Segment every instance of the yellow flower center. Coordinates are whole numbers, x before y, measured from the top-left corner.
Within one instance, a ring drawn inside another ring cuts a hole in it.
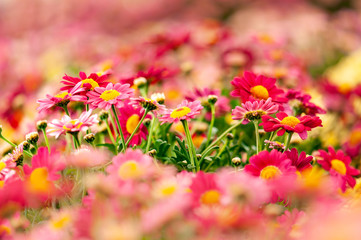
[[[0,162],[0,173],[6,166],[6,164],[4,162]]]
[[[262,85],[259,85],[252,87],[250,90],[251,93],[254,98],[258,99],[262,99],[267,100],[269,97],[269,93],[267,89],[263,86]]]
[[[4,181],[2,181],[4,180],[0,181],[0,187],[1,189],[4,185]]]
[[[266,34],[263,34],[259,36],[260,41],[267,44],[270,44],[274,42],[274,40],[271,36]]]
[[[9,235],[11,234],[11,230],[8,226],[2,225],[0,225],[0,236],[3,235]]]
[[[100,98],[104,100],[105,101],[109,101],[117,98],[120,94],[119,92],[113,89],[109,90],[107,90],[103,92],[100,96]]]
[[[92,79],[85,79],[80,81],[82,82],[81,86],[82,88],[84,84],[90,84],[91,86],[91,90],[94,90],[94,88],[99,87],[99,84],[95,81]]]
[[[132,134],[135,129],[137,126],[139,122],[139,115],[135,114],[131,115],[128,119],[126,123],[126,129],[129,134]],[[136,132],[139,132],[139,128],[138,131]]]
[[[342,94],[346,94],[350,92],[352,90],[352,86],[348,83],[344,83],[340,84],[338,88],[339,90]]]
[[[118,173],[119,177],[125,180],[130,179],[135,179],[139,177],[143,174],[143,170],[136,161],[132,160],[129,160],[121,165],[119,168]]]
[[[292,116],[288,116],[284,118],[280,123],[284,125],[286,125],[293,128],[298,124],[300,123],[300,120],[297,118]]]
[[[173,100],[174,100],[180,97],[181,93],[180,95],[179,91],[175,90],[168,90],[170,91],[166,92],[167,98]]]
[[[221,195],[219,191],[215,190],[208,190],[202,195],[200,200],[201,202],[201,203],[209,205],[214,204],[218,204],[220,201],[220,197]]]
[[[69,223],[71,219],[69,215],[67,214],[51,221],[51,225],[54,229],[59,230],[63,228]]]
[[[361,144],[361,129],[357,129],[353,131],[352,132],[350,136],[350,144],[354,146],[359,144],[360,142]]]
[[[63,99],[68,95],[70,96],[71,95],[67,92],[62,92],[56,95],[55,96],[55,97]]]
[[[261,170],[260,175],[260,177],[266,180],[272,179],[277,177],[278,176],[282,174],[282,173],[278,167],[271,165],[269,166],[267,166]]]
[[[162,195],[166,196],[170,196],[170,195],[174,194],[177,188],[176,185],[168,185],[170,186],[166,186],[163,188],[161,190]]]
[[[187,107],[183,106],[184,107],[180,107],[176,109],[174,109],[170,115],[170,117],[175,119],[176,118],[180,118],[185,116],[192,111],[191,110],[191,109]]]
[[[337,172],[342,175],[345,175],[347,171],[346,165],[342,161],[337,159],[333,159],[332,161],[331,159],[331,165],[332,169],[333,169]]]
[[[74,126],[78,129],[80,129],[80,127],[81,127],[83,123],[81,121],[80,123],[78,119],[73,119],[75,120],[71,120],[67,123],[69,123]],[[64,129],[68,131],[72,130],[70,129],[72,128],[68,128],[67,125],[64,125],[63,128]]]
[[[47,180],[48,176],[48,170],[44,167],[40,168],[37,168],[31,172],[30,179],[31,189],[37,192],[46,192],[49,188],[49,181]]]

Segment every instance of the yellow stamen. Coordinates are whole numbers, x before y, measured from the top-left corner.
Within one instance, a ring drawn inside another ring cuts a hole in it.
[[[250,90],[251,93],[254,98],[258,99],[262,99],[267,100],[269,97],[269,93],[267,89],[263,86],[262,85],[259,85],[252,87]]]
[[[0,236],[9,235],[11,234],[11,230],[8,226],[2,225],[0,225]]]
[[[6,166],[7,165],[3,162],[0,162],[0,171],[2,171]]]
[[[133,132],[137,126],[139,122],[139,117],[140,119],[139,115],[135,114],[131,115],[128,119],[126,123],[126,129],[129,134],[133,133]],[[139,128],[138,131],[139,133]]]
[[[121,165],[119,168],[118,173],[119,177],[125,180],[130,179],[134,179],[140,177],[143,173],[144,172],[143,170],[136,161],[132,160],[129,160]]]
[[[332,161],[331,159],[331,165],[332,169],[333,169],[337,172],[342,175],[345,175],[347,171],[346,165],[342,161],[337,159],[333,159]]]
[[[209,205],[214,204],[216,204],[220,202],[220,197],[221,195],[219,191],[215,190],[208,190],[202,195],[200,200],[201,202],[201,203]]]
[[[47,181],[48,175],[48,170],[44,167],[40,168],[37,168],[31,172],[30,179],[31,189],[37,192],[46,192],[49,188],[50,185],[48,179]]]
[[[109,90],[107,90],[103,92],[100,96],[100,98],[104,100],[105,101],[109,101],[117,98],[120,94],[119,92],[113,89]]]
[[[54,229],[59,230],[63,228],[69,223],[71,219],[69,215],[67,214],[51,221],[51,225]]]
[[[300,120],[297,118],[292,116],[288,116],[284,118],[280,123],[284,125],[286,125],[293,128],[298,124],[300,123]]]
[[[68,96],[72,95],[67,92],[62,92],[56,95],[55,96],[55,97],[63,99],[68,95],[70,95]]]
[[[84,84],[90,84],[91,86],[91,90],[94,90],[94,88],[99,87],[99,84],[95,81],[92,79],[85,79],[80,81],[82,82],[81,86],[82,88]]]
[[[282,173],[278,167],[271,165],[269,166],[267,166],[261,170],[260,175],[260,177],[266,180],[272,179],[277,177],[278,176],[282,174]]]
[[[4,181],[2,181],[4,180],[0,181],[0,187],[1,189],[4,185]]]
[[[176,185],[171,185],[167,186],[162,189],[161,190],[162,195],[166,196],[170,196],[170,195],[174,194],[177,188],[176,189]]]
[[[170,115],[170,117],[175,119],[176,118],[180,118],[185,116],[192,111],[191,110],[191,109],[185,106],[181,107],[180,107],[176,109],[174,109]]]
[[[74,126],[76,127],[74,128],[80,129],[80,128],[83,124],[81,121],[80,123],[78,119],[74,119],[76,120],[72,120],[68,122],[73,125]],[[70,129],[72,128],[68,128],[67,125],[64,125],[63,128],[64,129],[68,131],[72,130]]]

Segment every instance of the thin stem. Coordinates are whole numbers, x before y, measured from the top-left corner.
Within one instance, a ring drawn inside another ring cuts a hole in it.
[[[89,104],[86,104],[86,110],[88,113],[89,109]],[[91,131],[89,127],[86,131],[87,134],[91,133]],[[89,100],[89,97],[88,98]]]
[[[129,147],[128,146],[128,145],[135,134],[139,129],[140,126],[144,120],[149,111],[149,109],[147,108],[145,108],[145,111],[141,119],[138,123],[136,127],[128,139],[125,145],[125,148]]]
[[[154,115],[150,124],[150,126],[148,138],[147,144],[145,152],[147,153],[149,151],[152,139],[153,131],[155,123],[155,119],[156,119]]]
[[[206,152],[211,148],[214,146],[220,141],[230,132],[235,128],[242,124],[243,119],[242,119],[236,124],[235,124],[223,132],[223,134],[221,135],[212,143],[201,153],[202,155]]]
[[[275,132],[274,130],[272,133],[271,131],[271,134],[269,138],[269,141],[273,141],[273,139],[275,135],[276,130]],[[269,147],[270,143],[267,143],[265,147],[266,151]]]
[[[192,170],[194,172],[195,172],[199,169],[197,161],[194,147],[190,133],[188,124],[187,120],[181,120],[185,132],[188,145],[190,157],[191,163],[194,167]]]
[[[45,142],[45,143],[48,149],[49,154],[50,152],[50,148],[48,138],[46,132],[46,131],[43,127],[42,129],[43,134]]]
[[[112,110],[117,123],[117,124],[121,138],[122,144],[123,147],[122,152],[125,152],[126,146],[124,137],[123,133],[119,120],[118,116],[116,112],[115,106],[113,104],[112,106]]]
[[[254,126],[255,128],[256,144],[256,151],[258,155],[259,152],[260,141],[259,132],[258,121],[253,121]]]
[[[65,112],[68,116],[70,116],[67,106],[64,106],[63,108]]]
[[[106,124],[108,133],[111,140],[116,149],[116,153],[117,153],[117,149],[116,142],[112,133],[109,125],[108,120],[105,121]]]
[[[2,135],[0,133],[0,138],[2,139],[10,145],[14,147],[17,147],[17,145],[13,143],[6,138]]]
[[[71,134],[73,138],[74,149],[76,150],[77,149],[80,147],[80,143],[78,139],[78,133],[71,133]]]
[[[223,153],[227,146],[229,142],[229,140],[227,137],[226,141],[216,156],[216,158],[213,158],[216,159],[218,157],[220,157],[222,153]],[[209,163],[209,165],[205,168],[204,172],[207,172],[212,165],[213,165],[214,161],[214,160],[213,161]]]
[[[284,152],[288,150],[287,149],[289,148],[290,143],[293,133],[294,132],[288,132],[288,136],[286,142],[285,143],[285,147]]]
[[[211,104],[211,120],[208,131],[206,146],[208,146],[209,143],[211,139],[212,133],[213,128],[215,119],[215,104]]]

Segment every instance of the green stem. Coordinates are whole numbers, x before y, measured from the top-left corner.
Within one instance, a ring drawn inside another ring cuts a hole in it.
[[[208,146],[209,143],[211,139],[212,133],[213,128],[215,119],[215,104],[211,104],[211,121],[209,127],[207,138],[206,146]]]
[[[122,152],[125,152],[126,147],[125,140],[121,126],[119,120],[118,116],[116,112],[115,106],[113,104],[112,106],[112,110],[117,123],[117,124],[121,138],[122,144],[123,147]]]
[[[256,150],[257,154],[259,153],[260,139],[259,134],[259,130],[258,121],[253,121],[254,126],[255,128],[256,144]]]
[[[155,119],[156,119],[154,115],[150,124],[150,126],[148,138],[147,144],[145,152],[146,154],[149,151],[152,139],[153,131],[155,123]]]
[[[275,135],[276,131],[272,131],[274,132],[271,132],[271,134],[269,138],[269,141],[273,141],[273,139]],[[266,151],[269,147],[270,143],[267,143],[265,147]]]
[[[43,134],[45,142],[45,143],[48,149],[49,154],[50,152],[50,148],[48,138],[46,132],[46,131],[43,127],[42,129]]]
[[[106,124],[108,133],[111,140],[116,149],[116,153],[117,153],[117,149],[116,142],[112,133],[109,125],[108,120],[105,121]]]
[[[237,127],[242,124],[243,119],[242,119],[236,124],[235,124],[223,132],[223,134],[221,135],[214,141],[201,153],[202,155],[206,152],[211,148],[214,146],[220,141],[230,132]]]
[[[65,112],[68,116],[70,116],[67,106],[64,106],[63,108]]]
[[[198,163],[196,157],[195,151],[193,143],[189,129],[188,123],[187,120],[181,120],[186,136],[187,141],[189,150],[190,157],[191,163],[194,167],[192,170],[194,172],[198,171],[199,168]]]
[[[78,133],[71,133],[71,134],[73,138],[74,149],[76,150],[77,149],[80,147],[80,143],[78,139]]]
[[[285,148],[284,152],[288,150],[290,143],[293,133],[294,132],[289,132],[288,135],[287,139],[285,143]]]
[[[229,142],[229,140],[227,137],[226,141],[216,156],[216,158],[213,158],[216,159],[218,157],[220,157],[222,153],[223,153],[227,146]],[[209,164],[205,169],[204,171],[207,172],[212,165],[213,165],[214,161],[214,160],[213,161],[209,163]]]
[[[149,111],[149,109],[147,108],[145,108],[145,111],[141,119],[138,123],[136,127],[128,139],[125,145],[125,148],[129,147],[128,146],[128,145],[135,134],[139,129],[140,126],[144,120]]]
[[[86,104],[86,110],[88,113],[89,109],[89,104]],[[87,134],[91,133],[91,131],[89,127],[86,131]],[[89,97],[88,98],[89,100]]]
[[[2,139],[10,145],[14,147],[17,147],[17,145],[13,143],[6,138],[2,135],[0,133],[0,138]]]

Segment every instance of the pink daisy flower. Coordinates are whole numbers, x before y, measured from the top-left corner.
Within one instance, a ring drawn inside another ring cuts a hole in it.
[[[301,172],[301,171],[312,168],[311,162],[313,159],[312,155],[307,157],[306,152],[302,151],[299,155],[296,148],[292,148],[292,149],[285,152],[285,153],[287,156],[287,158],[291,160],[292,164],[292,166],[295,166],[297,170]]]
[[[124,154],[120,154],[114,157],[112,161],[112,164],[108,166],[106,170],[110,175],[111,177],[115,177],[124,181],[136,180],[143,179],[147,176],[152,174],[153,170],[153,162],[151,157],[142,153],[142,151],[138,149],[136,150],[131,149],[127,149]]]
[[[235,120],[239,120],[243,119],[243,124],[246,124],[250,122],[250,121],[259,120],[261,119],[263,115],[269,115],[273,114],[277,112],[279,107],[277,104],[273,103],[271,98],[269,98],[265,101],[266,100],[257,100],[253,102],[248,101],[244,103],[241,103],[242,107],[236,106],[232,111],[232,119]]]
[[[119,115],[119,119],[123,132],[125,139],[129,138],[137,126],[145,111],[143,108],[135,108],[131,105],[126,103],[123,107],[119,109],[120,114]],[[137,132],[134,135],[129,144],[130,146],[139,145],[142,141],[142,140],[147,138],[148,134],[148,130],[146,126],[142,123],[139,128]],[[144,118],[149,119],[152,117],[148,115]]]
[[[200,114],[200,112],[203,108],[201,105],[200,101],[188,102],[187,100],[183,100],[182,103],[177,106],[177,108],[173,109],[169,109],[165,111],[161,117],[159,118],[163,125],[166,122],[172,123],[176,123],[180,121],[181,120],[186,120],[193,119],[196,115]]]
[[[155,114],[156,117],[166,110],[165,106],[161,104],[160,104],[154,99],[150,98],[146,98],[139,96],[141,97],[135,98],[133,98],[132,101],[136,103],[135,106],[136,107],[140,106],[139,105],[144,108],[147,108]]]
[[[86,130],[91,126],[94,124],[98,123],[97,116],[97,114],[91,116],[92,112],[92,110],[88,110],[90,111],[84,112],[82,113],[78,119],[72,119],[68,116],[66,115],[60,120],[54,119],[48,126],[47,133],[51,136],[55,136],[55,138],[57,138],[62,134],[68,133],[72,133]]]
[[[91,73],[88,77],[84,72],[80,72],[79,75],[80,78],[76,77],[73,77],[66,75],[63,77],[63,81],[60,82],[66,85],[59,90],[64,91],[68,91],[68,92],[73,88],[79,83],[80,83],[80,87],[85,89],[86,91],[93,90],[97,87],[104,87],[108,84],[107,79],[110,74],[109,73],[103,74],[99,76],[99,75],[95,73]]]
[[[248,165],[245,166],[245,171],[252,175],[257,176],[266,180],[269,180],[277,178],[283,175],[295,174],[296,168],[292,164],[291,160],[287,156],[287,155],[280,152],[274,149],[270,152],[266,151],[267,150],[262,151],[258,154],[251,157]]]
[[[273,102],[282,103],[288,102],[286,98],[279,96],[283,94],[283,91],[275,86],[276,79],[267,77],[262,75],[257,75],[251,72],[245,71],[243,77],[236,77],[231,83],[235,89],[231,92],[231,96],[237,97],[241,98],[242,102],[250,101],[252,102],[256,100],[267,100],[268,98],[272,98]]]
[[[115,107],[119,108],[123,106],[123,101],[132,97],[133,95],[134,89],[131,89],[129,84],[122,84],[118,83],[114,85],[112,84],[114,83],[110,83],[105,87],[97,87],[92,91],[88,92],[87,95],[90,99],[86,102],[94,109],[99,108],[103,109],[108,110],[114,105]]]
[[[314,116],[317,114],[324,114],[327,112],[326,111],[318,106],[311,102],[310,103],[311,97],[311,96],[307,94],[302,93],[301,91],[297,90],[289,89],[285,96],[288,100],[290,105],[295,109],[296,115],[302,115],[300,114],[304,113],[307,115]]]
[[[282,136],[286,132],[294,132],[298,133],[302,140],[307,139],[307,131],[311,131],[311,129],[319,126],[322,127],[322,122],[320,118],[316,116],[308,116],[308,115],[300,117],[289,116],[284,112],[280,112],[276,114],[277,119],[267,115],[262,116],[262,123],[259,125],[262,126],[263,124],[265,132],[270,132],[278,130],[277,135]]]
[[[338,183],[343,192],[346,190],[347,185],[353,188],[355,186],[356,182],[353,176],[360,174],[360,171],[350,166],[351,162],[351,157],[347,156],[340,150],[336,152],[333,147],[329,147],[327,152],[323,150],[319,150],[319,155],[321,159],[316,161],[326,170],[330,172],[330,175],[334,177]]]
[[[11,154],[8,154],[9,160],[9,161],[13,162],[16,166],[22,165],[23,163],[23,145],[21,144],[15,148]],[[7,162],[7,167],[16,167],[12,165],[14,164],[10,164],[10,162]]]
[[[82,95],[76,95],[84,91],[84,88],[81,88],[82,83],[79,82],[79,83],[74,86],[70,91],[71,92],[64,91],[54,96],[48,94],[47,93],[46,98],[37,100],[37,102],[41,105],[36,109],[40,112],[39,113],[55,106],[58,107],[66,107],[69,102],[74,101],[85,102],[87,99],[87,97]]]

